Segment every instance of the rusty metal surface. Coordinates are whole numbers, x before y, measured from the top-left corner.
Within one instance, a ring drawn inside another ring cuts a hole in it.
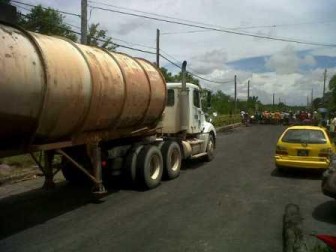
[[[42,100],[41,94],[43,87],[43,70],[41,62],[35,47],[24,34],[20,31],[8,26],[0,25],[0,114],[0,142],[5,138],[21,138],[28,134],[31,134],[37,121],[37,119]]]
[[[140,120],[144,117],[146,111],[149,103],[150,95],[150,85],[143,70],[135,60],[129,56],[122,54],[113,53],[113,55],[123,71],[124,71],[124,80],[125,90],[126,94],[124,98],[125,100],[123,111],[117,123],[116,128],[128,128],[141,127],[144,125],[139,125]]]
[[[81,130],[84,131],[89,131],[102,129],[106,129],[117,120],[122,111],[125,97],[125,90],[122,73],[118,65],[112,57],[106,52],[100,49],[82,45],[77,45],[87,59],[91,73],[92,79],[92,96],[90,104],[90,108]]]
[[[143,59],[137,58],[137,62],[142,66],[146,73],[148,77],[150,84],[151,91],[150,104],[149,102],[147,113],[143,120],[142,124],[146,125],[157,121],[159,115],[161,115],[165,107],[166,103],[166,90],[165,81],[159,70],[153,65],[149,62]]]
[[[47,68],[47,80],[45,84],[47,89],[44,104],[37,131],[37,136],[44,138],[56,139],[62,137],[70,136],[83,120],[87,110],[89,109],[89,104],[92,92],[91,77],[87,63],[80,53],[72,44],[65,40],[38,34],[33,34],[42,51]]]
[[[23,139],[35,138],[34,144],[57,142],[58,140],[66,141],[85,137],[106,139],[110,136],[116,138],[146,127],[153,128],[161,115],[166,102],[166,89],[165,82],[158,69],[150,63],[141,59],[136,59],[124,54],[109,52],[97,48],[76,44],[65,39],[27,32],[0,23],[0,135],[0,142],[18,142]],[[5,146],[0,146],[1,151]]]

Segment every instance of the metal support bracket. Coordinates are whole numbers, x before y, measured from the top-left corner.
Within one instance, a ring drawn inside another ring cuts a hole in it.
[[[106,193],[106,190],[103,184],[102,180],[102,176],[101,157],[101,149],[98,142],[94,142],[94,143],[87,144],[87,151],[89,155],[93,168],[93,172],[95,180],[95,184],[93,188],[93,193],[96,195],[101,195]]]
[[[51,189],[55,188],[55,184],[53,178],[54,178],[53,167],[53,161],[55,152],[51,150],[49,151],[45,151],[44,154],[44,169],[45,181],[43,187],[45,189]]]

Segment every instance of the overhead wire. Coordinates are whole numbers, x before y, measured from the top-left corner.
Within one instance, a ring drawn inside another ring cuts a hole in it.
[[[190,27],[198,28],[220,32],[237,35],[243,36],[247,36],[257,38],[277,41],[295,43],[309,45],[321,46],[332,47],[336,47],[336,44],[330,44],[314,42],[307,42],[289,38],[282,38],[256,34],[236,31],[232,30],[215,28],[201,25],[191,24],[186,23],[178,21],[164,19],[159,17],[153,17],[140,14],[133,13],[117,10],[99,7],[100,6],[95,6],[89,5],[90,8],[116,13],[117,13],[130,16],[138,17],[151,20],[168,23],[180,25]]]
[[[212,80],[199,76],[199,75],[189,71],[187,71],[189,74],[195,77],[205,81],[213,83],[222,84],[232,83],[233,81],[233,80],[217,81]],[[161,57],[176,67],[180,69],[182,69],[182,67],[176,63],[172,61],[163,55],[160,55],[160,57]]]
[[[57,9],[53,9],[56,11],[63,14],[75,16],[80,18],[82,16],[79,14],[73,13],[59,10]],[[21,2],[20,1],[12,0],[11,1],[11,2],[23,5],[32,7],[36,7],[37,5],[30,4]],[[48,10],[46,9],[49,9],[40,5],[42,9]]]
[[[327,23],[336,22],[336,20],[326,20],[322,21],[306,22],[298,23],[284,24],[264,25],[257,26],[257,25],[253,26],[249,26],[229,27],[225,27],[213,24],[212,24],[185,19],[173,17],[166,15],[154,13],[153,12],[143,11],[136,9],[128,8],[99,1],[90,0],[87,2],[106,6],[113,7],[114,8],[126,10],[144,14],[146,14],[154,16],[163,17],[175,20],[185,21],[189,23],[201,24],[204,25],[223,28],[224,29],[236,30],[245,29],[268,28],[274,28],[284,26],[289,26],[304,25],[308,24]]]
[[[119,47],[123,48],[153,55],[156,55],[156,52],[149,51],[136,48],[117,43],[111,42],[113,44]],[[194,73],[190,71],[188,71],[189,74],[195,77],[208,82],[220,84],[223,84],[232,82],[232,80],[220,81],[216,81],[205,78],[196,73]],[[160,57],[161,57],[176,67],[180,68],[181,70],[181,66],[169,59],[168,57],[174,58],[176,61],[180,61],[175,58],[167,53],[163,50],[160,51],[164,52],[167,56],[165,56],[160,53]],[[154,47],[152,47],[144,45],[128,42],[124,40],[113,38],[113,40],[117,40],[122,41],[125,43],[136,45],[153,49],[157,49]],[[81,36],[81,32],[74,31],[74,30],[63,27],[62,28],[77,35]],[[21,8],[27,11],[31,11],[32,10],[21,6],[15,6]],[[79,27],[66,22],[63,22],[68,25],[77,28],[81,28]],[[97,39],[97,41],[105,43],[108,40],[101,39]],[[27,4],[23,4],[32,7],[36,7],[36,5]],[[28,16],[22,13],[18,13],[21,15],[26,17]],[[55,9],[55,11],[62,13],[64,12]],[[44,9],[48,9],[49,8],[41,7]],[[14,1],[12,2],[16,2],[20,3],[20,2],[12,0]]]
[[[295,43],[309,45],[321,46],[332,47],[336,47],[336,44],[330,44],[314,42],[301,41],[296,39],[286,38],[273,37],[264,35],[248,33],[244,32],[237,32],[237,31],[220,28],[216,28],[202,25],[189,24],[177,21],[170,20],[166,20],[162,18],[159,18],[161,15],[157,18],[143,15],[116,10],[104,8],[96,6],[89,5],[90,8],[118,13],[121,14],[134,16],[143,18],[148,19],[156,20],[157,21],[170,23],[202,29],[216,31],[243,36],[247,36],[252,37],[264,39],[278,41]],[[80,17],[81,15],[69,12],[57,10],[58,12],[69,15]],[[21,2],[16,0],[12,0],[12,2],[32,7],[35,7],[36,5],[29,4]],[[112,6],[112,5],[105,4],[105,5]],[[94,1],[88,1],[94,3]],[[193,22],[192,20],[187,22]],[[130,9],[128,8],[122,8],[125,9]],[[48,9],[43,7],[41,8]],[[149,12],[146,13],[150,14]]]
[[[175,20],[184,21],[190,23],[200,24],[204,25],[213,26],[215,27],[216,25],[195,21],[179,18],[173,17],[166,15],[153,13],[151,12],[141,11],[136,9],[128,8],[120,6],[104,3],[102,2],[89,0],[88,2],[91,3],[98,4],[115,8],[125,10],[132,11],[138,13],[146,14],[154,16],[167,18]],[[225,28],[223,27],[222,27],[220,28]]]

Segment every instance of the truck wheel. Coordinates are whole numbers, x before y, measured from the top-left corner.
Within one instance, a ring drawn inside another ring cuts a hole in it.
[[[126,180],[129,184],[134,186],[136,184],[137,180],[137,175],[136,177],[137,169],[137,158],[140,152],[143,148],[145,146],[141,145],[139,146],[133,147],[129,152],[126,158],[124,168],[125,174],[125,178]]]
[[[213,160],[214,159],[214,155],[215,145],[214,136],[211,134],[209,134],[209,137],[206,150],[207,156],[206,154],[205,160],[208,161],[208,162]]]
[[[67,159],[64,157],[62,157],[61,165],[61,169],[64,177],[69,183],[79,185],[90,185],[92,182],[88,177],[73,164]],[[89,158],[86,153],[79,150],[72,151],[70,150],[71,151],[66,151],[67,154],[76,161],[89,171],[91,166]]]
[[[179,176],[181,167],[182,157],[181,151],[180,147],[178,143],[174,141],[168,141],[163,144],[161,151],[163,159],[163,176],[168,179],[173,179]]]
[[[162,177],[163,169],[163,162],[162,155],[159,148],[153,145],[148,145],[143,148],[140,152],[138,156],[136,167],[137,167],[137,175],[139,183],[141,187],[147,189],[151,189],[157,187],[160,183]]]

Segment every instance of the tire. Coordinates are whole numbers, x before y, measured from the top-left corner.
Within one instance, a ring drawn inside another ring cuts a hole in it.
[[[182,159],[182,155],[180,147],[178,143],[174,141],[166,141],[162,146],[161,151],[163,159],[163,177],[166,179],[173,179],[179,176],[180,172]]]
[[[146,189],[151,189],[156,187],[160,184],[163,172],[163,162],[162,155],[160,150],[157,146],[153,145],[146,145],[140,152],[138,156],[136,165],[137,169],[137,174],[138,182],[141,188]]]
[[[124,172],[125,170],[124,176],[127,182],[128,183],[133,186],[135,186],[137,183],[137,159],[140,152],[143,148],[145,146],[141,145],[140,146],[136,146],[131,149],[128,154],[125,161],[124,168]]]
[[[207,156],[206,154],[205,160],[208,162],[212,161],[214,158],[215,143],[213,133],[212,135],[210,132],[209,137],[206,150]]]
[[[61,165],[61,169],[64,177],[70,184],[79,185],[90,185],[93,183],[92,182],[87,176],[65,157],[62,157]],[[91,173],[91,165],[90,160],[85,151],[81,149],[75,149],[71,150],[65,151],[69,156],[81,165],[87,170]]]

